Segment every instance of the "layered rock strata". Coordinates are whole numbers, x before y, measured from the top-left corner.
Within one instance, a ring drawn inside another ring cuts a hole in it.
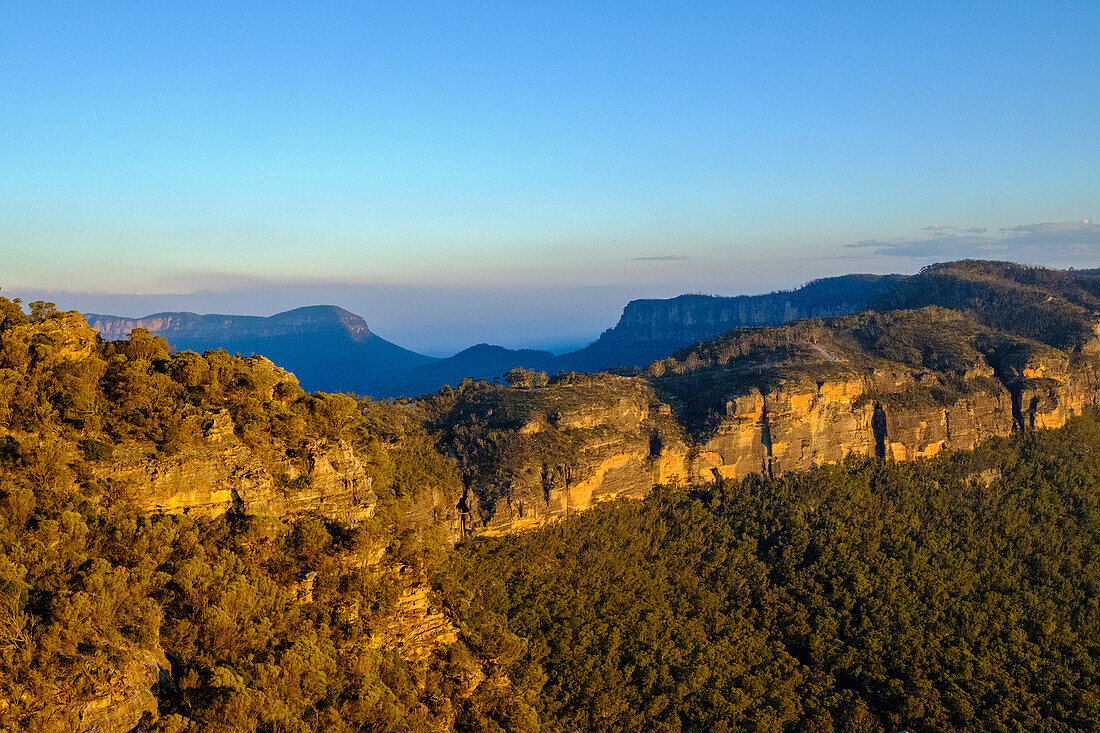
[[[114,459],[96,466],[95,476],[127,487],[140,508],[152,512],[188,512],[211,516],[233,511],[249,514],[287,516],[313,512],[354,524],[372,515],[376,501],[371,478],[351,448],[344,442],[314,441],[300,451],[299,459],[260,456],[238,438],[228,411],[220,410],[196,417],[202,440],[184,446],[174,455],[158,455],[152,443],[129,443],[115,448]]]
[[[600,407],[571,385],[555,385],[543,391],[569,393],[576,407],[570,412],[540,410],[540,402],[562,401],[562,395],[541,397],[514,396],[528,413],[496,418],[504,410],[498,405],[464,416],[505,446],[491,455],[470,455],[465,463],[494,460],[501,464],[467,476],[464,530],[471,534],[498,534],[535,527],[612,498],[646,496],[657,484],[712,482],[760,473],[775,475],[843,460],[849,456],[881,457],[901,461],[929,458],[945,450],[966,450],[989,438],[1027,430],[1058,427],[1099,401],[1094,363],[1084,356],[1071,357],[1050,349],[1031,349],[1010,359],[1002,354],[973,365],[959,382],[946,386],[943,374],[886,363],[871,367],[846,363],[823,352],[820,368],[831,376],[814,375],[812,369],[795,369],[766,387],[738,383],[710,408],[705,427],[686,431],[683,416],[691,400],[714,399],[722,388],[676,385],[688,376],[661,380],[604,376],[590,389],[618,395]],[[569,452],[555,453],[553,446],[569,446]],[[726,372],[718,368],[714,381]]]
[[[39,698],[36,706],[30,706],[28,716],[23,722],[44,733],[122,733],[135,730],[144,723],[156,721],[159,716],[158,695],[172,685],[171,665],[160,647],[153,650],[132,648],[122,655],[122,661],[106,681],[98,684],[91,694],[76,695],[72,690],[58,689],[52,696]],[[0,699],[0,710],[6,709],[10,702]],[[20,700],[25,706],[28,701]]]

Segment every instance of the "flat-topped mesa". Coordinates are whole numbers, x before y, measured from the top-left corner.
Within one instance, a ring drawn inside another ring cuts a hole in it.
[[[900,278],[896,276],[850,275],[813,281],[799,289],[752,296],[748,295],[729,297],[701,295],[683,295],[666,300],[646,299],[631,301],[625,308],[616,329],[628,330],[634,339],[641,341],[676,341],[690,343],[715,336],[736,327],[749,326],[776,326],[800,319],[834,317],[864,310],[872,298],[892,287]]]
[[[333,305],[318,305],[298,308],[268,317],[214,314],[200,314],[189,312],[164,312],[137,318],[130,318],[90,313],[84,315],[91,326],[106,338],[116,339],[125,338],[136,328],[143,328],[172,341],[173,337],[198,338],[211,341],[219,339],[271,338],[307,332],[314,333],[321,331],[342,332],[354,341],[362,341],[372,334],[367,325],[360,316]]]
[[[609,498],[646,496],[657,483],[700,483],[801,470],[855,456],[908,460],[931,457],[946,449],[969,449],[988,438],[1022,430],[1058,427],[1096,401],[1096,364],[1085,354],[1070,355],[1039,343],[991,331],[956,313],[935,308],[884,315],[864,314],[770,329],[745,329],[679,354],[640,377],[590,376],[577,383],[557,381],[541,389],[492,388],[463,394],[452,418],[452,444],[466,472],[466,532],[494,534],[537,526]]]
[[[351,390],[361,394],[374,394],[396,374],[433,362],[432,358],[406,350],[372,333],[362,317],[336,306],[322,305],[298,308],[268,317],[185,313],[161,313],[134,319],[87,313],[88,321],[107,339],[125,338],[137,327],[167,339],[173,351],[190,350],[203,353],[209,350],[224,349],[230,353],[262,354],[296,374],[305,389],[331,392]]]
[[[736,327],[751,326],[777,326],[800,319],[833,317],[865,310],[872,300],[893,288],[904,277],[897,275],[868,275],[854,274],[815,280],[795,290],[731,297],[689,294],[667,299],[639,299],[626,304],[618,324],[606,331],[593,344],[563,357],[565,368],[581,370],[595,370],[628,365],[642,366],[698,341],[715,337]]]

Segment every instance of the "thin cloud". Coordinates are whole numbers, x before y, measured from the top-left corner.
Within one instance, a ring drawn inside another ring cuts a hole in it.
[[[678,261],[692,259],[690,256],[674,254],[675,255],[647,256],[637,257],[633,258],[633,261]]]
[[[1078,222],[1053,222],[1029,224],[999,230],[1007,235],[1010,241],[1031,244],[1060,244],[1100,246],[1100,224],[1096,224],[1089,220]]]
[[[973,228],[954,232],[934,231],[932,236],[883,240],[866,240],[847,245],[845,247],[871,249],[874,255],[922,260],[944,260],[966,258],[991,258],[1030,261],[1067,261],[1100,256],[1100,225],[1085,220],[1080,222],[1049,222],[1028,224],[1000,229],[997,234],[986,234],[985,228]]]
[[[929,238],[882,240],[866,240],[847,245],[846,248],[871,248],[874,255],[918,259],[956,259],[972,257],[987,258],[996,255],[1000,249],[995,241],[984,237],[969,235],[949,235],[939,234]]]
[[[950,225],[940,225],[934,224],[922,228],[922,230],[927,231],[942,231],[957,230],[958,227]]]

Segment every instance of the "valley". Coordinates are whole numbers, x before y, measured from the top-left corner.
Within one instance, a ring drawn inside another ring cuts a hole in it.
[[[336,306],[308,306],[269,317],[164,313],[137,318],[84,314],[91,326],[107,338],[122,338],[138,327],[167,338],[173,350],[205,351],[212,348],[267,356],[296,374],[308,390],[355,392],[373,397],[413,397],[437,390],[445,384],[457,385],[463,378],[492,379],[515,367],[538,371],[597,371],[621,367],[641,367],[668,356],[680,348],[740,326],[778,325],[801,318],[843,315],[861,310],[902,279],[898,276],[852,275],[815,281],[793,291],[754,296],[725,297],[684,295],[667,301],[635,300],[627,305],[619,322],[586,347],[560,355],[533,349],[509,349],[482,343],[441,360],[408,351],[371,333],[364,319]]]

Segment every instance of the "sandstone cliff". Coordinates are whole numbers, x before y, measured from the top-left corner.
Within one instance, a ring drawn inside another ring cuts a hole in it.
[[[372,515],[376,501],[371,478],[349,445],[343,441],[330,442],[314,440],[298,450],[296,458],[260,456],[237,437],[230,414],[224,409],[192,417],[202,440],[184,445],[175,455],[159,455],[152,443],[129,443],[115,447],[113,460],[96,465],[94,476],[124,486],[139,507],[151,512],[190,512],[213,516],[232,511],[248,514],[288,517],[308,512],[315,512],[353,525]]]
[[[301,390],[295,376],[262,356],[239,358],[217,353],[205,358],[192,353],[169,354],[165,341],[147,336],[111,343],[104,342],[77,313],[52,313],[38,319],[16,314],[4,325],[0,347],[0,438],[4,438],[8,456],[22,463],[49,460],[40,470],[59,487],[70,483],[77,492],[96,483],[149,512],[184,512],[218,516],[229,511],[287,517],[313,512],[353,525],[373,515],[377,501],[373,477],[353,446],[379,445],[377,440],[347,426],[363,420],[357,401],[346,396],[308,395]]]
[[[120,661],[107,680],[97,683],[91,691],[76,691],[69,689],[56,689],[50,696],[39,696],[34,700],[0,701],[0,712],[4,712],[13,701],[24,710],[22,721],[29,727],[44,733],[127,733],[136,729],[144,721],[155,721],[159,716],[158,695],[165,693],[172,684],[171,666],[161,648],[154,650],[130,648],[119,651]]]
[[[804,470],[853,455],[903,460],[926,458],[945,450],[967,449],[988,438],[1026,430],[1057,427],[1098,400],[1096,362],[1089,352],[1070,353],[986,328],[954,312],[933,308],[885,315],[869,314],[769,329],[744,329],[651,366],[649,374],[631,377],[597,375],[538,389],[499,389],[465,395],[453,416],[452,441],[466,471],[467,491],[463,506],[467,532],[495,534],[537,526],[606,499],[646,495],[657,483],[696,483],[741,478],[749,474]]]
[[[444,433],[465,485],[461,496],[426,483],[405,511],[413,525],[440,524],[452,538],[479,532],[504,532],[536,526],[606,499],[646,495],[654,485],[673,482],[693,483],[804,469],[853,455],[908,460],[932,456],[945,449],[966,449],[989,437],[1058,426],[1096,401],[1097,353],[1088,340],[1077,350],[1064,350],[988,326],[958,312],[932,307],[919,310],[802,320],[786,326],[738,329],[656,362],[639,376],[561,375],[548,387],[520,389],[474,385],[433,408],[434,418],[410,402],[409,421]],[[346,440],[318,436],[270,449],[254,434],[247,442],[226,408],[205,409],[192,404],[181,406],[178,444],[172,452],[151,441],[119,440],[110,459],[94,461],[93,477],[125,489],[145,511],[292,515],[315,512],[353,524],[373,515],[377,502],[372,476]],[[44,334],[50,339],[49,364],[68,361],[94,365],[98,346],[89,329],[66,316],[12,331],[8,340],[32,353]],[[272,409],[272,420],[295,419],[278,404],[297,388],[291,375],[258,356],[239,362],[248,369],[244,383]],[[193,383],[181,365],[181,385]],[[330,403],[322,399],[309,409],[320,410]]]

